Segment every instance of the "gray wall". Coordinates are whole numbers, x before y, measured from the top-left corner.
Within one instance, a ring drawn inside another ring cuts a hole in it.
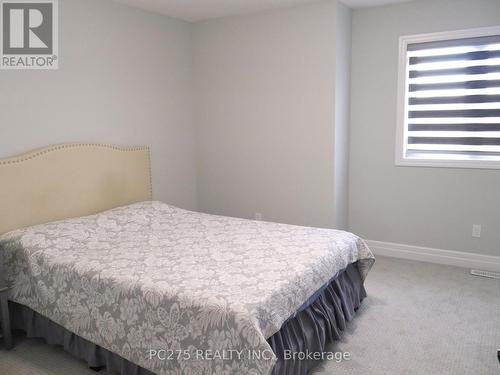
[[[64,142],[106,142],[116,144],[146,144],[152,147],[154,197],[187,208],[196,208],[196,172],[193,117],[192,112],[192,66],[190,36],[190,24],[102,0],[65,0],[59,2],[60,36],[60,69],[55,71],[0,71],[0,158],[45,145]]]
[[[196,121],[198,133],[198,193],[200,209],[206,212],[250,218],[257,212],[262,213],[265,220],[333,228],[336,224],[335,209],[335,172],[344,173],[335,164],[335,126],[336,30],[337,4],[334,0],[303,6],[250,15],[224,18],[197,23],[194,29],[194,50],[196,94]],[[345,17],[342,33],[349,34],[349,11],[343,7],[341,17]],[[346,196],[346,187],[338,196]]]
[[[391,6],[353,11],[352,40],[351,119],[348,131],[349,47],[349,10],[333,1],[239,17],[227,17],[193,25],[120,5],[104,0],[65,0],[60,2],[60,69],[56,71],[0,71],[0,158],[47,144],[76,141],[152,145],[155,198],[189,209],[198,208],[208,212],[245,217],[261,212],[266,220],[327,227],[345,227],[347,184],[347,139],[350,130],[349,205],[349,229],[368,239],[500,255],[500,171],[394,166],[398,37],[402,35],[500,24],[500,2],[495,0],[424,0]],[[471,239],[471,224],[483,224],[482,239]]]
[[[398,56],[398,36],[403,35],[496,25],[500,25],[500,1],[496,0],[422,0],[394,6],[357,10],[353,12],[352,48],[351,123],[349,201],[349,229],[368,239],[439,248],[443,249],[500,255],[500,170],[489,170],[410,167],[396,167],[394,163],[395,145],[397,68]],[[471,234],[472,223],[482,224],[483,231],[481,239],[472,239]]]
[[[334,194],[334,205],[335,227],[339,229],[347,229],[348,225],[348,169],[349,147],[349,113],[351,53],[351,10],[347,7],[340,3],[337,3],[337,8],[335,26],[336,30],[335,35],[336,56],[335,73],[335,120],[334,124],[335,128],[334,145],[334,181],[335,185]]]

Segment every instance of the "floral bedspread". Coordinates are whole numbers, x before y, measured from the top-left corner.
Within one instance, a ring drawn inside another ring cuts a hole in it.
[[[188,211],[155,201],[148,201],[114,209],[90,216],[65,220],[12,231],[0,237],[0,254],[5,266],[7,284],[12,285],[9,299],[27,306],[82,337],[158,374],[166,375],[267,374],[271,372],[275,359],[267,341],[300,306],[339,271],[357,260],[363,279],[373,263],[373,255],[362,240],[350,232],[295,226],[211,215]]]

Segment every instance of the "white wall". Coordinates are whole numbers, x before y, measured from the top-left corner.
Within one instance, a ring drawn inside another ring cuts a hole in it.
[[[450,169],[444,168],[400,167],[394,165],[394,153],[396,121],[396,100],[398,49],[398,37],[403,35],[496,25],[500,25],[500,0],[423,0],[392,6],[357,10],[353,12],[352,49],[351,121],[349,201],[349,229],[369,239],[461,251],[500,255],[500,170]],[[471,239],[471,227],[473,223],[482,224],[483,230],[481,239]]]
[[[65,142],[104,142],[123,145],[136,144],[150,145],[152,150],[154,197],[187,208],[196,208],[196,176],[194,132],[192,113],[192,70],[190,24],[102,0],[59,0],[60,38],[60,69],[55,71],[0,71],[0,158],[50,144]]]
[[[345,226],[344,218],[336,218],[335,197],[345,196],[347,191],[336,193],[335,173],[343,174],[335,164],[335,136],[336,30],[336,17],[344,18],[342,33],[349,34],[349,11],[334,1],[326,1],[303,6],[250,15],[223,18],[197,23],[194,29],[194,47],[196,108],[198,136],[198,193],[200,209],[206,212],[250,218],[257,212],[262,213],[265,220],[324,227]],[[337,13],[337,7],[342,7],[342,11]]]

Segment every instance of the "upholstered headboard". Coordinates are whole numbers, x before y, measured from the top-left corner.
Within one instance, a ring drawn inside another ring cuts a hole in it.
[[[0,160],[0,234],[19,228],[67,218],[93,214],[107,209],[132,203],[152,199],[149,147],[123,147],[99,144],[62,144],[35,150],[21,155]]]

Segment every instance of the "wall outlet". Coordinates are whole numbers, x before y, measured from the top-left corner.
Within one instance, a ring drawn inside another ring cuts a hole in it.
[[[255,221],[256,220],[262,220],[262,214],[257,212],[254,214]]]
[[[480,238],[481,236],[481,225],[479,224],[473,224],[472,227],[472,237],[476,238]]]

